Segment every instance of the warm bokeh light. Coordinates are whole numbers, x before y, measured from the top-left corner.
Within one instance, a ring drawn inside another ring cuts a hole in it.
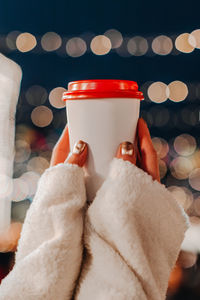
[[[26,141],[22,140],[16,140],[15,147],[15,159],[14,159],[16,163],[21,163],[29,159],[29,158],[31,154],[31,150],[29,145]]]
[[[192,46],[198,49],[200,49],[200,29],[198,29],[193,31],[192,31],[189,37],[189,42],[191,45]]]
[[[176,49],[180,51],[180,52],[187,53],[191,53],[195,48],[191,43],[195,44],[195,38],[188,33],[184,33],[182,34],[181,34],[177,37],[175,41],[175,45]]]
[[[34,195],[36,193],[37,187],[38,182],[40,178],[40,175],[38,173],[31,171],[27,172],[26,172],[20,177],[25,183],[26,181],[26,183],[28,187],[28,197],[30,197]]]
[[[173,48],[173,44],[171,38],[168,37],[163,35],[160,35],[153,40],[152,44],[152,48],[153,52],[159,55],[167,55],[171,52]]]
[[[48,52],[54,51],[61,47],[62,41],[61,37],[56,33],[54,32],[47,32],[47,33],[43,35],[41,41],[41,45],[44,50]]]
[[[21,178],[16,178],[14,179],[13,180],[13,190],[12,201],[17,202],[23,200],[27,198],[29,193],[29,189],[27,183]]]
[[[155,149],[157,153],[158,157],[162,159],[163,158],[167,156],[165,155],[167,155],[169,151],[169,147],[168,143],[164,139],[156,137],[154,137],[153,139],[152,137],[152,142]]]
[[[69,56],[74,57],[79,57],[85,54],[86,50],[87,52],[87,47],[86,42],[82,39],[78,37],[75,37],[68,40],[66,46],[66,51]]]
[[[27,165],[27,170],[30,171],[37,173],[41,175],[45,170],[46,169],[49,167],[49,162],[45,158],[38,156],[39,157],[34,157],[30,159]]]
[[[193,201],[193,196],[192,194],[187,188],[179,186],[171,186],[167,188],[172,194],[173,196],[182,207],[186,210],[189,208]]]
[[[110,39],[112,46],[113,49],[115,49],[121,46],[121,45],[123,41],[123,39],[122,35],[118,30],[114,29],[109,29],[111,30],[107,30],[104,34],[106,36]]]
[[[184,100],[188,95],[188,89],[186,84],[180,81],[173,81],[168,85],[169,91],[169,99],[172,101],[176,102],[180,102]]]
[[[159,163],[159,167],[160,179],[163,179],[165,176],[167,172],[167,167],[166,163],[162,160],[160,158]]]
[[[103,35],[98,35],[93,38],[90,45],[91,49],[92,52],[97,55],[104,55],[109,53],[112,47],[111,42],[109,38]]]
[[[132,55],[137,56],[141,56],[145,54],[148,50],[148,44],[146,39],[140,36],[135,36],[128,41],[127,46],[128,52]]]
[[[38,126],[39,127],[45,127],[49,125],[52,121],[53,119],[53,115],[52,110],[45,106],[39,106],[34,109],[33,110],[31,114],[31,119],[34,125]]]
[[[179,155],[186,156],[192,155],[196,149],[196,141],[194,137],[188,134],[183,134],[175,138],[174,143],[174,148],[175,150]]]
[[[44,104],[48,96],[48,94],[45,88],[41,86],[37,85],[32,85],[34,86],[29,87],[25,94],[26,99],[29,104],[35,106],[41,105]]]
[[[52,106],[56,108],[64,108],[66,104],[67,103],[62,100],[63,93],[66,92],[66,89],[62,87],[59,87],[52,89],[49,95],[49,101]]]
[[[172,176],[178,179],[187,179],[189,175],[193,169],[193,166],[192,161],[185,157],[177,157],[171,162],[170,167],[171,172]]]
[[[16,50],[16,40],[18,36],[19,36],[21,32],[17,31],[13,31],[9,33],[8,34],[6,38],[6,43],[7,47],[11,50]]]
[[[17,49],[21,52],[28,52],[35,48],[35,47],[37,44],[37,42],[35,36],[29,33],[26,32],[24,33],[19,34],[16,40],[16,45]]]
[[[198,191],[200,191],[200,168],[197,168],[193,170],[189,175],[189,183],[192,188]]]
[[[152,101],[156,103],[161,103],[167,100],[168,96],[169,96],[169,92],[168,87],[165,83],[161,82],[153,82],[149,87],[147,92],[148,94],[148,96],[151,100]]]

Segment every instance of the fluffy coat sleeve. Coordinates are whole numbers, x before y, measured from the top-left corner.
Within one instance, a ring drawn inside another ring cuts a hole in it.
[[[37,191],[32,204],[27,213],[21,234],[16,255],[16,260],[14,268],[2,282],[0,286],[0,300],[53,300],[57,299],[62,300],[67,300],[72,298],[73,291],[79,274],[82,258],[83,209],[85,205],[86,198],[83,169],[75,165],[65,164],[61,164],[54,167],[47,169],[40,179]]]
[[[87,212],[84,239],[86,247],[86,255],[82,269],[81,277],[76,292],[76,300],[100,300],[104,299],[109,300],[161,300],[165,299],[170,273],[176,261],[185,232],[189,222],[187,216],[167,189],[142,170],[131,164],[130,162],[115,158],[111,164],[110,173],[106,180],[98,192],[93,202],[90,206]]]

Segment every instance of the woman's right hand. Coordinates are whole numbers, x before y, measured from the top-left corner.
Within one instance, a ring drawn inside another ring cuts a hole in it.
[[[69,134],[68,127],[67,124],[63,131],[61,136],[58,141],[54,147],[50,163],[50,166],[54,166],[60,163],[64,163],[76,164],[81,167],[85,164],[87,158],[88,148],[87,144],[81,140],[76,143],[72,152],[71,154],[70,151]]]

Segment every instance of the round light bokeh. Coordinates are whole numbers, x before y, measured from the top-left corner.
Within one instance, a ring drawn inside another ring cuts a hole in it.
[[[109,53],[112,47],[110,39],[104,35],[98,35],[93,38],[90,45],[91,49],[92,52],[97,55],[105,55]]]
[[[186,84],[180,81],[173,81],[168,85],[169,93],[169,99],[174,102],[180,102],[184,100],[188,95],[188,89]]]
[[[192,31],[189,37],[189,43],[190,43],[192,47],[194,47],[198,49],[200,49],[200,29],[199,29]]]
[[[118,30],[114,29],[109,29],[111,30],[107,30],[104,34],[106,36],[110,39],[112,45],[112,49],[115,49],[120,47],[123,41],[123,39],[122,35]]]
[[[195,152],[196,148],[196,141],[194,137],[188,134],[183,134],[175,138],[174,143],[174,148],[175,150],[179,155],[186,156],[192,155]]]
[[[153,52],[159,55],[167,55],[171,52],[173,48],[173,44],[171,38],[168,37],[164,35],[160,35],[153,40],[152,44],[152,48]]]
[[[192,188],[198,191],[200,191],[200,168],[195,168],[197,169],[192,170],[190,174],[189,175],[189,183]]]
[[[51,91],[49,95],[49,101],[52,106],[59,109],[62,108],[64,108],[66,106],[66,102],[62,100],[63,93],[66,92],[66,89],[62,87],[58,87],[51,90]]]
[[[159,169],[160,179],[163,179],[165,176],[167,172],[167,167],[166,163],[162,160],[160,158],[159,163]]]
[[[37,42],[35,36],[29,33],[26,32],[24,33],[19,34],[16,40],[16,45],[17,49],[21,52],[28,52],[35,48],[35,47],[37,44]]]
[[[192,194],[187,188],[179,186],[171,186],[167,188],[172,194],[173,196],[182,207],[186,210],[189,208],[192,203],[193,199],[193,195]]]
[[[41,45],[44,50],[48,52],[54,51],[60,48],[62,44],[62,40],[60,36],[57,33],[53,32],[47,32],[47,33],[43,35],[41,41]]]
[[[48,94],[45,88],[41,86],[37,85],[34,85],[29,88],[28,89],[25,94],[26,99],[29,104],[34,106],[38,106],[39,105],[44,104],[48,96]]]
[[[41,175],[45,170],[46,169],[49,167],[49,163],[48,160],[42,157],[38,156],[39,157],[34,157],[30,159],[27,165],[27,171],[31,171],[37,173]]]
[[[19,36],[21,32],[17,31],[13,31],[9,33],[8,34],[6,38],[6,43],[7,47],[11,50],[16,50],[16,40],[18,36]]]
[[[86,50],[87,52],[87,47],[86,42],[82,39],[78,37],[75,37],[68,40],[66,46],[66,51],[69,56],[74,57],[79,57],[85,54]]]
[[[165,83],[161,82],[153,82],[149,87],[147,91],[149,99],[154,102],[156,103],[160,103],[164,102],[168,99],[169,95],[169,91],[168,87]]]
[[[31,119],[34,125],[38,126],[39,127],[45,127],[49,125],[52,121],[53,119],[53,115],[52,110],[45,106],[39,106],[34,109],[33,110],[31,114]]]
[[[193,166],[192,161],[185,157],[176,157],[170,164],[170,168],[172,176],[176,178],[182,180],[182,179],[186,179],[190,176],[189,175],[193,169]]]
[[[27,198],[29,193],[29,188],[26,182],[21,178],[16,178],[14,179],[13,180],[13,188],[12,201],[17,202],[18,202]]]
[[[165,155],[167,155],[169,151],[169,147],[168,143],[164,139],[156,137],[154,137],[153,139],[152,137],[152,142],[155,149],[157,153],[158,157],[162,159],[163,158],[167,156]]]
[[[14,159],[16,163],[21,163],[29,159],[29,158],[31,154],[31,150],[29,145],[26,141],[22,140],[16,140],[15,147],[15,159]]]
[[[188,33],[184,33],[182,34],[181,34],[177,37],[175,41],[175,45],[176,49],[180,51],[180,52],[187,53],[191,53],[195,48],[196,47],[192,46],[192,43],[195,44],[195,38]]]
[[[136,36],[128,40],[127,46],[128,52],[132,55],[137,56],[141,56],[145,54],[148,50],[148,43],[146,39],[140,36]]]

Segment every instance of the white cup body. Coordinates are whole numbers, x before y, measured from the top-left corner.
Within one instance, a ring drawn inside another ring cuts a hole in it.
[[[140,100],[131,98],[103,98],[99,99],[67,100],[66,103],[70,143],[70,150],[72,151],[75,143],[80,140],[82,140],[88,143],[89,149],[87,162],[84,168],[86,176],[86,182],[87,200],[92,201],[107,175],[109,170],[109,165],[116,153],[118,147],[121,142],[128,141],[133,142],[135,138],[136,129],[139,116]]]

